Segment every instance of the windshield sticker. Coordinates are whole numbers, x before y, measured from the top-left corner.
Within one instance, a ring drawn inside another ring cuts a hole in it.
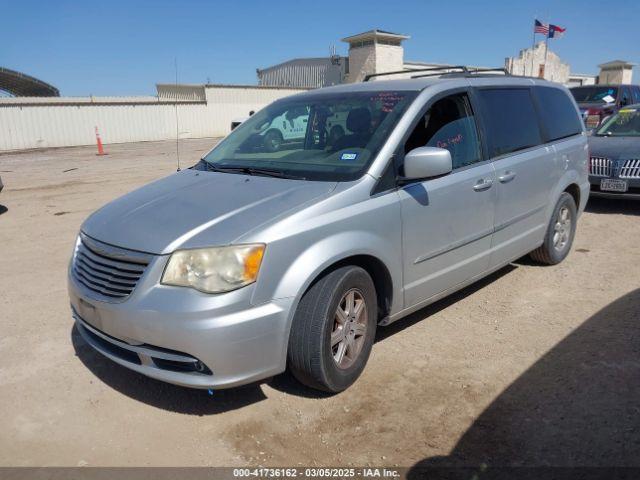
[[[610,95],[607,95],[602,98],[606,103],[612,103],[616,100],[615,99],[614,97]]]
[[[347,161],[352,161],[357,159],[358,154],[356,153],[343,153],[340,158],[340,160]]]
[[[631,109],[625,108],[627,109],[622,109],[621,108],[620,113],[631,113],[639,111],[636,109]]]
[[[380,92],[375,95],[371,97],[371,101],[376,102],[380,106],[380,110],[385,113],[390,113],[395,107],[404,97],[396,92]]]

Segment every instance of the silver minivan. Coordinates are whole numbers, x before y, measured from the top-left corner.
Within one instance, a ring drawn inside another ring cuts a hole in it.
[[[232,387],[268,378],[289,369],[301,383],[329,392],[343,391],[359,377],[367,362],[378,326],[388,325],[528,254],[539,263],[556,264],[566,258],[589,193],[587,139],[575,102],[565,87],[542,80],[463,71],[422,78],[372,81],[315,90],[278,100],[250,117],[191,168],[149,184],[114,201],[92,214],[81,227],[69,268],[69,296],[76,327],[87,343],[111,360],[150,377],[184,386],[209,389]],[[277,117],[305,126],[305,135],[284,139],[277,145],[265,141]],[[326,121],[338,112],[347,112],[341,135],[329,134]]]

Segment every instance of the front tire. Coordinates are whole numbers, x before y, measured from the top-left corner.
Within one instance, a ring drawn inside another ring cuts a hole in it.
[[[535,250],[530,253],[530,257],[536,262],[549,265],[554,265],[559,263],[565,259],[571,248],[575,234],[577,222],[577,209],[574,198],[568,192],[563,192],[560,197],[555,207],[545,235],[544,243]]]
[[[355,382],[364,369],[373,345],[377,323],[377,301],[375,288],[372,279],[364,269],[356,266],[345,266],[328,273],[313,284],[302,298],[295,313],[289,339],[288,358],[288,367],[297,380],[312,388],[335,393],[343,391]]]
[[[283,142],[283,137],[281,133],[277,130],[269,130],[264,137],[264,145],[265,149],[269,152],[277,152],[280,148]]]

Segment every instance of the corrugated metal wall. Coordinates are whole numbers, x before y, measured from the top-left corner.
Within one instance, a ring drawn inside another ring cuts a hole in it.
[[[333,64],[330,58],[319,58],[297,59],[292,60],[257,71],[258,78],[260,85],[267,86],[289,86],[311,88],[317,88],[335,85],[342,83],[344,74],[344,68],[343,64],[347,62],[348,58],[342,57],[339,64]]]
[[[231,119],[247,116],[250,110],[256,111],[279,98],[301,92],[297,89],[283,89],[256,87],[213,86],[205,88],[206,100],[199,102],[168,102],[155,97],[107,98],[57,98],[53,101],[40,98],[0,98],[0,151],[95,144],[95,126],[99,129],[103,143],[119,143],[173,139],[176,134],[176,111],[177,107],[180,138],[194,138],[224,136],[229,132]]]

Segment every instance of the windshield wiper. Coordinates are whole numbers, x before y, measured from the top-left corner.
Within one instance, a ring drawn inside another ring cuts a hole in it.
[[[307,179],[304,177],[291,175],[279,170],[265,169],[261,168],[249,167],[223,166],[215,165],[205,162],[207,170],[211,171],[235,173],[241,173],[249,175],[266,176],[281,178],[303,180]]]

